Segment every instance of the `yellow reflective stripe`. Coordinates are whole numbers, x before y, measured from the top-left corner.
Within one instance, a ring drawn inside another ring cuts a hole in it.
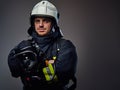
[[[48,64],[48,66],[52,75],[54,75],[54,70],[52,64]]]
[[[53,80],[51,79],[57,80],[57,76],[55,74],[52,64],[48,64],[48,67],[43,68],[43,72],[47,81]]]
[[[56,76],[52,64],[48,64],[48,66],[50,70],[52,75],[52,78],[54,78],[54,80],[57,80],[57,76]],[[55,76],[54,76],[55,75]],[[54,77],[53,77],[54,76]]]
[[[50,76],[48,75],[47,70],[46,68],[43,68],[43,72],[47,81],[51,80],[50,79]]]

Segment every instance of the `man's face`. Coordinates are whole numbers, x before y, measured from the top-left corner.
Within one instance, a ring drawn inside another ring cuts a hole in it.
[[[35,31],[39,34],[37,35],[44,36],[48,35],[49,31],[50,32],[52,25],[52,20],[48,18],[44,18],[38,17],[37,19],[36,17],[34,21]]]

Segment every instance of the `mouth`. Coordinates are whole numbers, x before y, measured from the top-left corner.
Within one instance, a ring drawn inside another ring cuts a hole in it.
[[[45,32],[45,29],[38,29],[38,32]]]

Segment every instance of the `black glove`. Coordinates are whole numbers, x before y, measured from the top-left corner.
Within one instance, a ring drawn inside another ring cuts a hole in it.
[[[22,66],[26,72],[27,73],[31,72],[32,69],[36,66],[38,61],[37,60],[37,55],[34,51],[32,47],[24,47],[23,49],[19,50],[19,53],[18,51],[16,55],[15,53],[15,57],[19,59],[21,63]]]

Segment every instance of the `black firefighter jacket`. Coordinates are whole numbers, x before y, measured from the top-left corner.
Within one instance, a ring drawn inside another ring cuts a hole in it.
[[[51,60],[51,57],[56,56],[57,58],[57,60],[55,62],[55,66],[54,68],[56,76],[57,76],[60,87],[63,86],[64,86],[68,83],[69,79],[73,77],[75,75],[76,69],[77,58],[76,49],[72,42],[70,40],[66,40],[61,38],[53,42],[52,45],[51,45],[47,48],[46,52],[43,52],[46,54],[47,58],[50,58]],[[21,49],[27,46],[31,45],[31,41],[29,40],[23,40],[20,44],[10,51],[10,53],[8,57],[8,63],[11,73],[13,77],[21,77],[22,83],[23,81],[24,86],[27,86],[26,82],[24,78],[25,76],[24,77],[25,73],[24,75],[23,70],[24,69],[21,64],[21,60],[20,60],[17,58],[15,58],[15,54]],[[57,87],[57,90],[58,90],[60,89],[56,86],[58,85],[54,85],[54,87]],[[31,90],[33,89],[27,89],[30,90]],[[34,89],[34,90],[38,90],[36,89]],[[28,90],[26,89],[24,89],[26,90]],[[41,88],[40,90],[42,90]],[[29,85],[28,86],[29,88]]]

